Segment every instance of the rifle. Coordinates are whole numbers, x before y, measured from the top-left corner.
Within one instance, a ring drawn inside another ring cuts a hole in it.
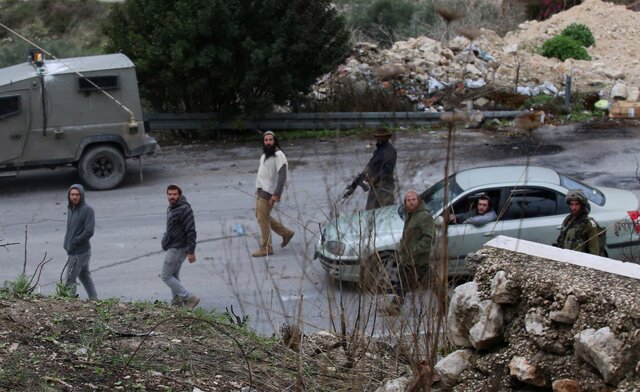
[[[366,177],[366,173],[367,172],[363,171],[355,177],[351,184],[347,186],[346,190],[343,196],[343,199],[347,199],[348,197],[352,195],[356,188],[359,186],[363,189],[364,192],[368,192],[370,188],[369,187],[365,182]]]

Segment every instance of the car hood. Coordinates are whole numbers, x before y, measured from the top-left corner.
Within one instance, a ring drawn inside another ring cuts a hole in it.
[[[625,212],[631,210],[637,210],[639,205],[638,200],[634,194],[630,191],[612,188],[604,187],[599,187],[600,191],[605,195],[605,203],[604,208],[609,209],[613,211],[618,210]]]
[[[363,211],[353,214],[340,216],[336,219],[328,223],[324,228],[323,237],[325,241],[337,241],[346,244],[346,249],[345,256],[358,254],[362,250],[368,252],[375,250],[388,249],[393,249],[401,237],[404,224],[398,213],[398,205],[393,205],[376,209]],[[363,242],[358,243],[359,239]]]

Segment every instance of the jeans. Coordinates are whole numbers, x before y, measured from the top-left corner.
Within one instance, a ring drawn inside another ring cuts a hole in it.
[[[186,247],[180,248],[172,248],[168,249],[165,258],[160,277],[166,285],[167,284],[171,290],[173,298],[178,298],[185,300],[190,297],[190,293],[183,286],[179,279],[179,274],[183,263],[187,257]]]
[[[91,254],[90,250],[84,253],[73,255],[69,255],[67,261],[67,267],[66,271],[65,284],[72,289],[75,295],[77,284],[77,279],[79,278],[87,294],[89,299],[97,299],[97,294],[91,275],[89,268],[89,263]]]

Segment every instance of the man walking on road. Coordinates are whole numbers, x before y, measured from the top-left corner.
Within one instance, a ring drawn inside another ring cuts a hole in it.
[[[195,249],[196,245],[196,231],[194,215],[190,205],[182,194],[182,190],[176,185],[170,185],[166,188],[169,205],[167,209],[166,230],[161,241],[162,249],[167,252],[165,258],[161,274],[162,281],[169,286],[173,296],[172,305],[194,307],[199,303],[199,298],[187,291],[182,284],[179,278],[180,268],[187,257],[190,263],[194,263],[196,259]]]
[[[91,253],[90,239],[94,233],[95,219],[94,210],[85,202],[85,191],[82,185],[78,184],[74,184],[69,189],[68,194],[68,205],[67,224],[63,247],[67,252],[68,257],[67,261],[65,283],[75,294],[77,285],[77,279],[79,278],[88,295],[89,299],[97,299],[97,293],[91,275],[89,268],[89,264]]]
[[[260,248],[251,255],[254,257],[261,257],[273,255],[273,251],[271,235],[271,229],[282,237],[281,247],[284,248],[289,242],[295,233],[286,227],[279,221],[270,216],[275,203],[279,202],[283,191],[287,176],[287,160],[285,155],[280,148],[275,133],[271,131],[266,131],[263,135],[263,153],[261,156],[256,181],[256,208],[255,212],[258,225],[261,233],[260,244]]]
[[[396,164],[397,154],[395,149],[389,141],[392,135],[387,129],[382,128],[373,133],[376,140],[376,149],[373,154],[365,169],[366,178],[371,188],[368,195],[366,209],[373,209],[394,204],[394,194],[395,188],[394,173]]]

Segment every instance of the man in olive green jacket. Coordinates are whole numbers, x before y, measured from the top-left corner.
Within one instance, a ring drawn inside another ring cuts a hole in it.
[[[581,189],[576,189],[567,191],[566,202],[572,212],[563,220],[561,231],[556,242],[558,247],[598,255],[606,255],[600,245],[599,235],[600,233],[596,222],[588,216],[591,208],[588,199]]]
[[[405,195],[405,212],[406,216],[400,246],[397,252],[398,258],[398,281],[393,283],[393,294],[395,294],[388,311],[399,310],[404,302],[405,293],[412,289],[425,286],[429,278],[432,265],[432,253],[435,237],[435,223],[425,204],[420,198],[416,191],[410,190]]]

